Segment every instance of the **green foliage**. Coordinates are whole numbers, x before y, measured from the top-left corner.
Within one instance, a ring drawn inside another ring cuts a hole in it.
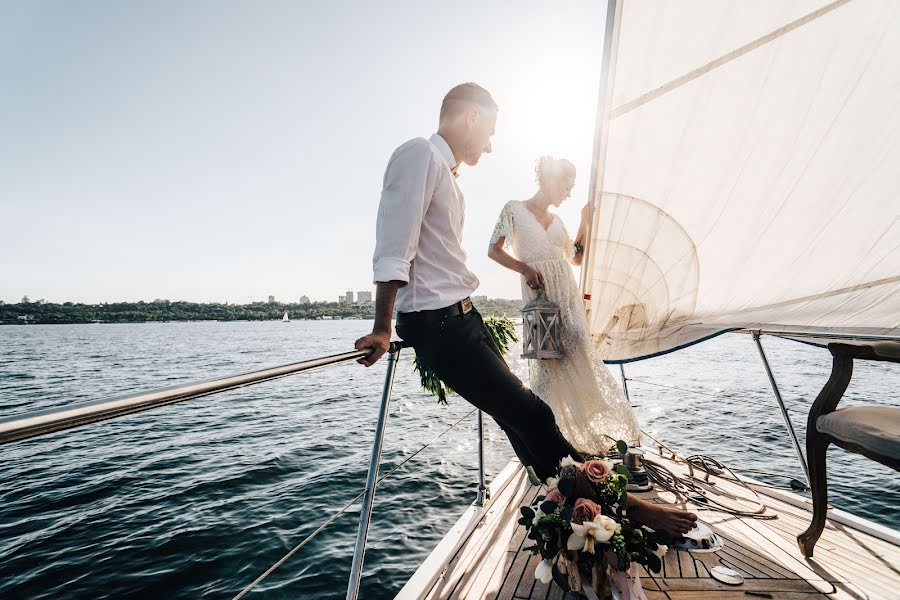
[[[224,303],[202,303],[162,300],[155,300],[151,302],[118,302],[91,304],[65,302],[61,304],[32,302],[25,304],[0,304],[0,324],[25,324],[24,320],[17,317],[31,316],[29,323],[44,324],[115,323],[193,321],[243,321],[280,320],[286,310],[292,320],[320,319],[327,316],[343,319],[374,319],[374,305],[349,305],[332,302],[317,302],[308,304],[255,302],[241,305]],[[488,299],[478,301],[479,312],[484,315],[515,316],[519,314],[522,304],[517,300]]]
[[[105,323],[196,321],[245,321],[280,320],[286,310],[292,320],[320,319],[326,316],[343,319],[374,319],[374,306],[370,304],[364,305],[349,305],[323,302],[310,304],[276,303],[271,304],[259,302],[242,305],[215,303],[206,304],[176,301],[157,300],[152,302],[122,302],[97,304],[65,303],[61,304],[47,303],[10,304],[0,305],[0,323],[17,324],[24,323],[17,317],[29,315],[34,318],[28,321],[39,324],[72,324],[98,322]]]
[[[452,393],[452,390],[444,385],[432,369],[430,369],[418,355],[415,355],[413,361],[413,368],[419,375],[422,388],[438,398],[438,402],[447,406],[447,394]]]
[[[626,477],[627,481],[632,481],[633,477],[631,473],[626,466],[622,464],[615,465],[615,471],[620,474]]]
[[[519,340],[515,330],[515,322],[505,316],[489,316],[483,319],[487,330],[503,356],[508,353],[510,344]],[[437,397],[439,404],[448,404],[447,395],[454,392],[442,382],[436,374],[417,354],[413,361],[413,368],[419,375],[422,388]]]
[[[519,340],[515,330],[515,322],[507,316],[489,316],[484,319],[484,323],[503,357],[509,352],[510,343],[517,343]]]

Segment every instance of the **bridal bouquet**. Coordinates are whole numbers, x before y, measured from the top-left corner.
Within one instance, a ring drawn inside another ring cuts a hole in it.
[[[561,462],[556,476],[548,478],[546,495],[537,495],[535,504],[521,508],[522,517],[518,522],[525,527],[531,544],[524,549],[543,557],[535,572],[535,578],[545,583],[554,578],[562,588],[580,592],[588,585],[582,578],[589,577],[591,591],[599,594],[608,583],[607,572],[617,579],[627,597],[645,597],[634,565],[639,564],[654,572],[661,571],[663,557],[671,543],[670,534],[653,530],[634,521],[631,510],[626,504],[626,486],[631,476],[625,465],[615,465],[600,457],[593,457],[580,464],[566,456]],[[627,445],[620,440],[616,446],[623,456],[627,450]],[[626,585],[626,573],[630,573],[631,583]]]

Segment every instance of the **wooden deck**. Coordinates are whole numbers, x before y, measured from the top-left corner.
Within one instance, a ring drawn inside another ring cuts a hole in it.
[[[700,506],[689,505],[726,543],[719,552],[703,554],[671,550],[665,559],[663,573],[652,576],[642,571],[641,578],[648,600],[720,600],[767,598],[786,600],[812,600],[816,598],[889,600],[900,599],[900,547],[860,531],[868,528],[864,521],[850,519],[851,526],[829,521],[811,559],[802,558],[794,537],[807,527],[811,514],[801,497],[773,491],[773,496],[759,494],[766,510],[763,514],[776,517],[766,520],[735,516]],[[562,600],[566,594],[554,584],[535,582],[533,574],[538,558],[523,551],[524,529],[518,525],[519,507],[531,502],[539,490],[529,485],[524,469],[520,466],[507,474],[505,486],[496,493],[492,505],[474,520],[473,525],[447,553],[449,560],[430,577],[414,577],[398,597],[429,599],[521,599]],[[712,477],[707,487],[708,496],[728,506],[752,509],[758,507],[752,492],[735,483]],[[746,579],[742,585],[730,586],[711,578],[709,569],[717,563],[739,571]],[[648,458],[664,465],[680,475],[687,471],[680,465],[649,453]],[[653,492],[641,495],[656,502],[672,502],[675,498]]]

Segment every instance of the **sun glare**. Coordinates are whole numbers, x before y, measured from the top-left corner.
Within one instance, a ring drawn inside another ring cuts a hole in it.
[[[548,61],[534,65],[535,76],[511,81],[504,93],[509,98],[508,109],[503,111],[501,127],[512,152],[526,154],[534,159],[543,154],[550,154],[569,158],[584,167],[591,156],[584,156],[585,151],[589,152],[593,135],[597,95],[597,83],[592,68],[576,68],[576,64],[564,69]]]

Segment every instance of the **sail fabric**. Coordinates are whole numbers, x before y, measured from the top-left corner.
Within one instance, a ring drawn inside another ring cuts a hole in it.
[[[806,1],[756,0],[679,1],[619,0],[616,5],[606,97],[600,116],[602,140],[595,158],[598,176],[584,282],[592,339],[607,363],[634,360],[677,349],[730,329],[747,328],[900,335],[900,3],[893,0]]]

